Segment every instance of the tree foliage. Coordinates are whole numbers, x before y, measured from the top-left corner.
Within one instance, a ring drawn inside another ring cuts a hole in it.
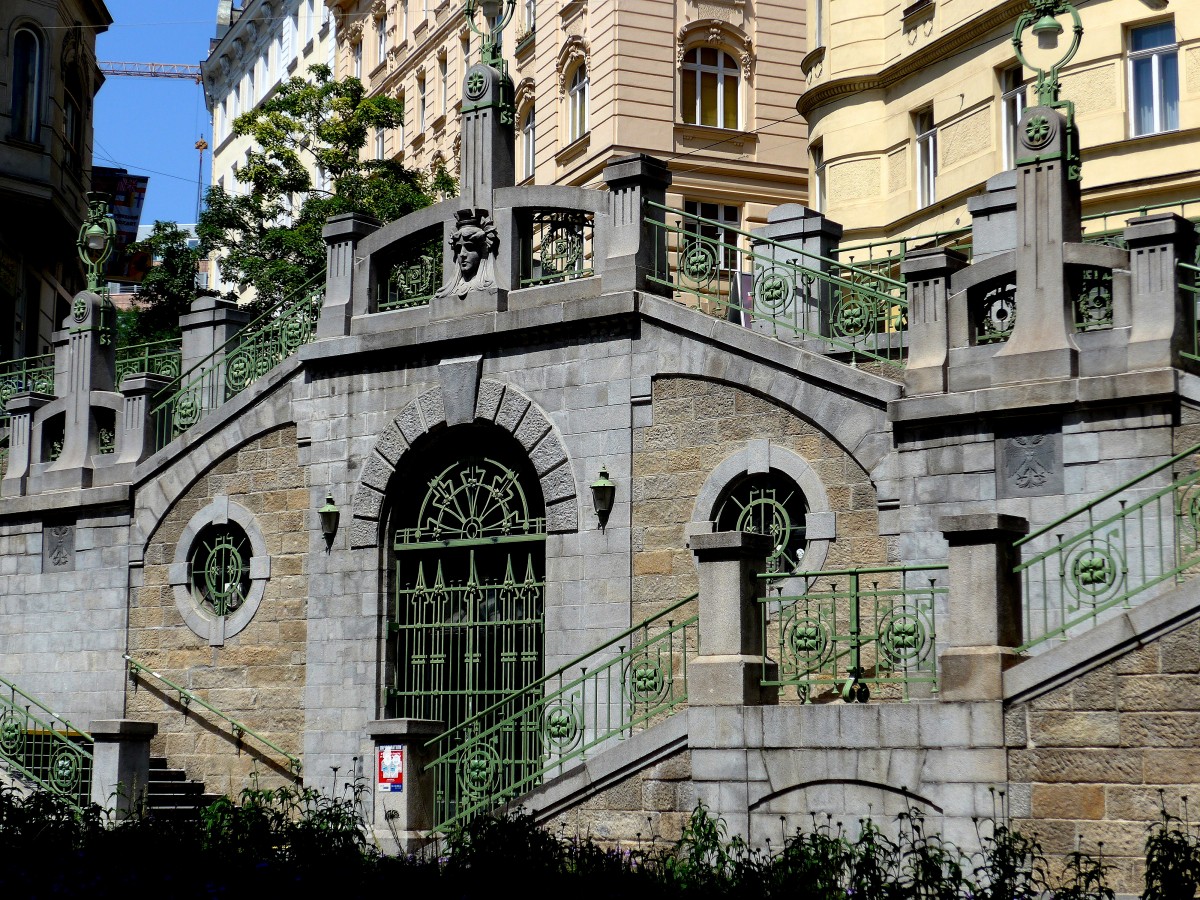
[[[227,191],[217,184],[210,188],[197,230],[205,249],[220,254],[223,279],[252,287],[260,304],[275,303],[313,281],[325,268],[325,248],[321,231],[328,216],[351,212],[364,213],[386,222],[431,204],[437,194],[455,193],[456,183],[442,170],[430,178],[390,160],[365,159],[362,151],[376,129],[398,127],[404,116],[401,102],[387,96],[368,96],[359,79],[334,80],[328,66],[316,65],[309,68],[310,78],[294,77],[280,86],[271,98],[233,120],[232,133],[251,138],[253,146],[236,176],[242,190]],[[309,169],[314,165],[326,174],[329,190],[314,184]]]
[[[147,252],[155,262],[146,272],[141,283],[141,290],[133,302],[138,315],[122,317],[121,343],[134,343],[172,338],[179,335],[178,318],[187,312],[196,294],[196,279],[197,267],[204,254],[200,246],[188,246],[191,235],[173,222],[155,221],[151,235],[129,247],[131,253]]]

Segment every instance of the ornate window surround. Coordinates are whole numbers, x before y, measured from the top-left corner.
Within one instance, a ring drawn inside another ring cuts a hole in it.
[[[219,495],[192,517],[177,542],[173,561],[169,567],[168,580],[172,586],[175,603],[188,627],[212,646],[223,646],[227,638],[236,635],[247,627],[260,606],[270,574],[270,558],[265,541],[254,516],[249,510],[224,495]],[[231,522],[239,526],[249,539],[251,548],[249,564],[250,587],[242,604],[228,616],[217,616],[196,597],[191,585],[190,562],[198,536],[208,525],[221,525]]]
[[[681,27],[677,34],[677,54],[676,63],[677,69],[682,67],[685,55],[688,51],[704,45],[716,47],[730,54],[737,62],[741,71],[741,77],[748,87],[751,81],[757,57],[755,53],[752,40],[744,30],[733,24],[716,18],[705,18],[690,22]]]

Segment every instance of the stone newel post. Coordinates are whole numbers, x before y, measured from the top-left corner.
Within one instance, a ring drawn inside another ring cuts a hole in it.
[[[1128,355],[1129,369],[1175,366],[1179,363],[1179,353],[1194,332],[1194,305],[1190,294],[1181,290],[1176,266],[1179,261],[1191,262],[1195,253],[1196,231],[1192,223],[1172,212],[1134,218],[1123,233],[1130,251],[1130,267],[1136,301],[1133,305]]]
[[[373,753],[370,762],[373,772],[371,783],[374,794],[372,825],[379,845],[387,852],[413,852],[431,841],[429,833],[434,826],[436,781],[436,772],[424,770],[434,757],[425,747],[425,743],[444,731],[443,722],[417,719],[389,719],[369,722],[369,731],[373,744]],[[381,748],[398,749],[402,755],[402,789],[398,790],[381,779],[379,760]]]
[[[359,242],[380,228],[380,222],[372,217],[356,213],[349,213],[329,218],[322,232],[327,248],[327,266],[325,294],[317,328],[318,338],[343,336],[349,334],[352,315],[367,313],[368,309],[354,310],[353,304],[356,250]],[[367,277],[368,272],[360,271],[358,277]]]
[[[1013,649],[1020,644],[1022,623],[1020,586],[1014,570],[1018,555],[1013,546],[1014,541],[1028,532],[1028,522],[1023,518],[1000,513],[941,517],[939,527],[950,544],[948,637],[939,640],[944,648],[939,657],[940,696],[942,700],[998,700],[1003,698],[1002,673],[1018,660]]]
[[[142,802],[148,787],[149,778],[150,742],[157,732],[157,723],[124,719],[93,721],[88,726],[93,738],[92,802],[116,812],[119,819],[125,817]]]
[[[778,690],[761,688],[766,663],[768,677],[773,680],[774,663],[767,662],[762,654],[762,629],[758,578],[773,547],[770,536],[740,532],[720,532],[694,535],[691,539],[691,548],[697,562],[700,586],[699,599],[700,654],[689,666],[688,698],[690,706],[732,706],[772,704],[778,701]]]
[[[673,179],[664,161],[645,154],[614,158],[604,169],[604,178],[610,193],[611,236],[602,274],[604,291],[631,290],[646,290],[658,293],[668,292],[666,287],[647,281],[648,274],[666,272],[666,254],[665,231],[657,235],[643,223],[646,218],[661,222],[665,213],[660,209],[649,207],[647,203],[665,204],[666,190]]]
[[[909,308],[908,321],[909,361],[904,373],[905,384],[909,395],[940,393],[946,391],[946,370],[949,349],[948,302],[951,275],[968,265],[965,256],[953,250],[932,249],[912,252],[901,264],[901,271],[907,286]]]

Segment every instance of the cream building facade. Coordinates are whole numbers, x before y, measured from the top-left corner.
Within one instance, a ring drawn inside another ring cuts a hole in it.
[[[247,190],[236,178],[252,145],[250,138],[233,135],[232,125],[237,116],[253,109],[272,96],[281,84],[293,76],[307,76],[309,67],[316,64],[335,65],[335,23],[323,0],[244,0],[240,8],[234,8],[232,0],[218,0],[217,30],[202,70],[206,99],[213,125],[212,184],[233,193]],[[223,279],[217,259],[210,287],[222,292],[239,288]],[[328,188],[324,174],[310,159],[314,187]]]
[[[563,3],[519,1],[503,36],[503,52],[515,88],[516,176],[519,184],[602,185],[601,173],[608,160],[635,152],[648,152],[667,160],[674,180],[667,204],[745,228],[763,222],[772,206],[806,199],[805,125],[793,108],[800,84],[797,63],[804,53],[805,25],[804,4],[734,0],[643,0],[635,4],[606,0],[575,0]],[[468,27],[461,4],[431,0],[329,0],[338,22],[338,74],[361,77],[371,92],[403,99],[406,109],[404,127],[377,134],[367,149],[378,157],[397,158],[417,170],[457,172],[462,83],[468,66],[479,59],[481,38]]]
[[[814,205],[845,227],[849,241],[957,231],[971,224],[966,202],[991,176],[1012,167],[1016,125],[1025,106],[1035,103],[1032,72],[1019,66],[1011,40],[1015,21],[1029,7],[1026,0],[920,0],[909,5],[888,0],[820,0],[810,17],[798,110],[809,124]],[[1124,227],[1124,211],[1200,197],[1200,173],[1194,159],[1200,131],[1200,12],[1188,0],[1096,0],[1077,3],[1084,31],[1077,55],[1061,72],[1061,98],[1073,102],[1081,146],[1083,203],[1088,232]],[[1072,24],[1069,14],[1056,17],[1063,30],[1057,51],[1040,51],[1031,38],[1023,45],[1031,63],[1048,67],[1070,44]],[[1164,208],[1194,217],[1200,204],[1181,204]]]

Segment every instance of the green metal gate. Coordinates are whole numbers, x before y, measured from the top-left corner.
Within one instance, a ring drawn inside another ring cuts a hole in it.
[[[401,511],[395,537],[395,600],[389,623],[394,665],[388,713],[395,717],[434,719],[451,729],[514,693],[522,691],[540,679],[543,671],[545,519],[532,507],[517,471],[491,458],[477,458],[453,463],[428,479],[421,502]],[[528,759],[541,759],[540,735],[535,727],[517,738],[516,744],[531,743],[498,761],[500,781],[518,780]],[[469,772],[456,773],[455,784],[438,784],[438,812],[452,815],[461,793],[456,782],[469,779]],[[478,723],[482,729],[492,724],[486,715]]]

